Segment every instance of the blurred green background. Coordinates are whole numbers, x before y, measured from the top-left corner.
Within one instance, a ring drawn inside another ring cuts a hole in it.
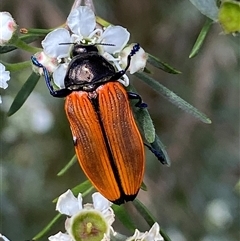
[[[147,149],[147,168],[144,180],[148,188],[148,192],[140,191],[138,197],[152,212],[160,225],[167,233],[173,241],[234,241],[240,239],[239,194],[235,186],[238,181],[240,172],[239,165],[240,148],[239,135],[239,83],[240,79],[239,56],[240,38],[222,34],[222,28],[217,24],[213,25],[200,53],[193,59],[188,58],[191,49],[205,21],[205,17],[187,0],[150,0],[146,1],[132,0],[111,1],[97,0],[95,4],[97,14],[113,24],[125,26],[131,32],[131,42],[139,42],[145,50],[181,71],[181,75],[172,75],[150,67],[154,78],[209,116],[212,121],[211,125],[204,124],[185,113],[157,94],[138,79],[132,77],[131,80],[148,105],[158,133],[167,150],[172,162],[171,168],[161,165]],[[4,101],[0,108],[0,159],[0,232],[13,241],[29,240],[45,226],[56,214],[52,200],[67,189],[76,185],[86,179],[77,163],[62,177],[55,176],[74,154],[72,138],[63,108],[64,100],[51,97],[42,78],[22,109],[8,119],[6,114],[15,96],[32,71],[28,70],[13,73],[7,90],[1,92]],[[59,26],[64,22],[71,8],[72,1],[48,0],[37,1],[31,0],[20,1],[12,0],[0,0],[0,11],[9,11],[20,27],[50,28]],[[22,51],[15,51],[0,57],[11,63],[28,60],[31,56]],[[141,232],[149,229],[145,222],[137,215],[132,204],[128,202],[127,207]],[[113,226],[115,230],[130,235],[117,220]],[[63,221],[48,234],[54,234],[60,230],[64,231]],[[41,46],[39,41],[36,45]]]

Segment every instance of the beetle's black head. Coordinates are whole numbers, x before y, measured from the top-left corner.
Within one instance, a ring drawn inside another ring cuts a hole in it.
[[[87,45],[79,44],[75,44],[72,50],[72,57],[76,56],[80,54],[86,53],[90,53],[93,52],[98,53],[98,50],[96,46],[94,45]]]

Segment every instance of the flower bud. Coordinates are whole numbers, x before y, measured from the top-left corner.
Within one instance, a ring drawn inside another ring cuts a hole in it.
[[[12,17],[10,13],[6,12],[0,12],[0,24],[1,22],[0,29],[0,46],[2,46],[8,43],[11,39],[17,27],[17,25],[13,18]]]
[[[140,49],[132,56],[129,68],[128,67],[128,72],[129,70],[130,74],[133,74],[138,71],[143,71],[144,67],[145,69],[147,59],[148,57],[147,53],[140,47]],[[127,47],[123,49],[120,53],[120,62],[124,69],[127,65],[128,59],[127,59],[132,49],[135,44],[131,44]]]

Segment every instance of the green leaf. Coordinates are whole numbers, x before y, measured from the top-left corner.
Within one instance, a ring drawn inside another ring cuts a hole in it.
[[[157,58],[154,56],[150,54],[148,54],[148,63],[159,69],[160,69],[168,73],[175,74],[179,74],[182,73],[178,70],[177,70],[166,63],[161,61]]]
[[[135,108],[134,111],[136,117],[140,127],[142,128],[142,132],[144,133],[144,136],[146,140],[148,143],[152,143],[154,141],[155,137],[155,129],[153,123],[153,122],[147,109],[145,108]]]
[[[155,218],[153,216],[144,204],[142,203],[137,199],[136,198],[133,202],[133,206],[134,205],[136,209],[142,217],[143,217],[150,227],[156,222]],[[171,241],[171,240],[162,228],[160,230],[160,234],[161,234],[165,241]]]
[[[93,187],[89,180],[87,180],[83,182],[71,189],[72,192],[75,196],[79,194],[80,193],[82,193],[83,198],[84,197],[93,190]],[[56,198],[51,202],[56,203],[58,199],[58,197]]]
[[[113,241],[126,241],[128,237],[119,233],[114,230],[114,234],[110,233],[110,240]]]
[[[140,108],[135,106],[135,102],[131,101],[131,106],[136,120],[139,128],[140,130],[147,142],[152,143],[150,142],[154,142],[155,136],[155,129],[152,120],[148,111],[147,108]],[[127,91],[133,92],[136,93],[136,92],[135,88],[131,85],[130,84],[127,88]]]
[[[156,221],[153,216],[144,204],[143,204],[137,199],[136,198],[133,202],[134,207],[136,208],[139,213],[144,219],[148,224],[151,227]]]
[[[193,47],[189,56],[189,58],[191,58],[195,57],[198,53],[206,38],[207,34],[208,33],[213,22],[211,19],[207,19],[197,39]]]
[[[26,43],[26,44],[31,43],[39,39],[42,35],[29,35],[27,34],[18,38],[20,39]],[[15,45],[11,44],[8,45],[4,46],[0,46],[0,54],[2,54],[13,51],[14,50],[18,48]]]
[[[159,138],[157,134],[155,135],[155,139],[153,143],[150,143],[151,147],[156,150],[160,155],[161,153],[161,161],[162,163],[168,165],[166,166],[170,166],[171,164],[171,162],[164,145]]]
[[[202,113],[190,104],[177,95],[173,92],[164,86],[159,83],[154,79],[143,73],[135,73],[135,77],[136,76],[142,80],[147,84],[153,89],[157,92],[159,93],[166,98],[172,103],[181,109],[185,111],[193,116],[198,119],[205,123],[209,124],[212,122],[211,121],[206,115]]]
[[[27,61],[15,63],[8,63],[1,61],[0,62],[7,68],[5,69],[11,72],[16,71],[22,71],[23,69],[31,67],[32,65],[31,61]]]
[[[94,188],[89,180],[87,180],[82,183],[78,185],[71,189],[74,195],[79,195],[77,194],[82,193],[83,198],[84,197],[91,192]]]
[[[143,181],[140,188],[142,189],[140,190],[147,191],[147,187],[145,183]]]
[[[98,16],[96,16],[96,22],[102,26],[105,27],[107,27],[112,24],[110,23]]]
[[[234,190],[239,197],[240,195],[240,179],[239,179],[234,188]]]
[[[221,5],[218,16],[218,19],[223,29],[226,34],[231,33],[240,32],[240,3],[235,1],[223,1]]]
[[[70,161],[58,172],[57,176],[61,176],[73,165],[77,162],[77,158],[75,154]]]
[[[112,205],[112,209],[113,209],[115,214],[117,217],[127,229],[133,232],[136,228],[136,227],[131,217],[122,204],[121,206],[116,205]]]
[[[148,143],[150,143],[151,147],[148,146],[150,145],[147,145],[149,149],[153,148],[153,150],[151,150],[157,157],[163,164],[167,164],[167,166],[170,166],[170,158],[169,158],[164,145],[163,144],[160,140],[155,131],[155,129],[150,115],[147,109],[148,108],[140,108],[135,106],[135,103],[131,102],[130,101],[132,108],[137,124],[142,135]],[[135,88],[131,85],[127,86],[127,91],[136,92]]]
[[[145,108],[143,108],[133,107],[133,112],[139,128],[145,139],[148,143],[150,143],[154,141],[155,137],[155,129],[151,118],[147,109]]]
[[[62,217],[63,219],[62,213],[61,215],[60,213],[56,215],[42,230],[36,235],[31,239],[33,240],[37,240],[41,238],[47,234],[57,222],[59,222]]]
[[[202,14],[215,21],[217,21],[218,9],[217,5],[216,0],[190,0],[190,1]]]
[[[15,98],[7,114],[9,116],[10,116],[17,112],[21,107],[27,99],[28,97],[31,93],[35,87],[40,77],[40,75],[39,75],[34,72],[32,72],[32,73],[22,87]]]

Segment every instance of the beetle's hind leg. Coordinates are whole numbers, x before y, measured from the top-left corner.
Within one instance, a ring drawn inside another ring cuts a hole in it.
[[[148,105],[142,101],[142,100],[141,96],[133,92],[127,92],[129,99],[135,99],[139,101],[134,105],[137,107],[142,108],[146,108]]]

